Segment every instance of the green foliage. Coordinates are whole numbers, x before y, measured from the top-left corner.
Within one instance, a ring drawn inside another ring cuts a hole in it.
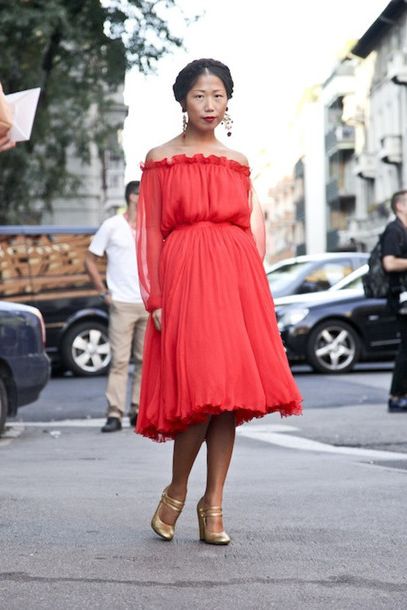
[[[151,70],[157,60],[175,46],[180,46],[182,42],[171,34],[163,15],[173,9],[176,0],[164,0],[157,2],[150,0],[12,0],[0,0],[0,80],[6,93],[41,86],[42,91],[31,140],[0,156],[0,224],[40,222],[42,208],[51,209],[53,199],[74,192],[78,180],[69,175],[66,166],[67,149],[73,149],[84,164],[88,161],[91,142],[95,142],[101,151],[112,132],[112,124],[107,120],[112,103],[111,96],[124,82],[126,69],[135,66],[144,73]]]

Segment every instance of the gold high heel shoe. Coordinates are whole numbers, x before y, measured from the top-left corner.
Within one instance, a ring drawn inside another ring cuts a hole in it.
[[[225,531],[219,532],[214,532],[207,529],[207,517],[222,517],[222,507],[217,507],[217,506],[205,508],[201,507],[199,500],[197,507],[200,540],[209,544],[220,545],[226,545],[230,543],[231,539]]]
[[[162,494],[160,501],[151,521],[151,526],[155,533],[165,540],[170,541],[174,536],[175,529],[175,525],[170,525],[165,523],[160,519],[159,515],[160,507],[164,505],[170,508],[176,512],[178,517],[182,510],[184,505],[184,501],[177,500],[166,494],[167,488],[165,488]]]

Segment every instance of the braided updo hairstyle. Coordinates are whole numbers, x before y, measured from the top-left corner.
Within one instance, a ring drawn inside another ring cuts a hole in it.
[[[234,84],[232,78],[229,68],[221,62],[210,58],[203,58],[191,62],[184,67],[179,73],[173,86],[173,90],[175,98],[179,103],[183,104],[187,94],[201,75],[209,72],[221,79],[224,85],[228,100],[232,97]]]

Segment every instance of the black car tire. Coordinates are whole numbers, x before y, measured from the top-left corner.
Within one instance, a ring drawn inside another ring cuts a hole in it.
[[[8,412],[8,399],[6,387],[4,380],[0,377],[0,435],[3,433]]]
[[[317,325],[311,332],[307,344],[307,357],[308,361],[315,370],[321,373],[335,374],[348,372],[352,369],[359,359],[361,347],[360,340],[355,330],[347,323],[343,321],[334,319],[330,320],[326,320]]]
[[[61,351],[62,360],[66,368],[74,373],[74,375],[84,377],[92,377],[106,374],[110,364],[110,352],[107,326],[98,321],[91,320],[87,320],[71,327],[66,333],[63,339]]]

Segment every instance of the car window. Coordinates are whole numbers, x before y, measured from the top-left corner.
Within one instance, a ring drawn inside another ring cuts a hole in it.
[[[300,286],[299,291],[309,292],[316,291],[327,290],[354,270],[350,260],[343,260],[345,261],[326,262],[315,268],[304,278],[303,285]]]
[[[273,291],[280,290],[292,283],[299,275],[301,275],[305,267],[310,266],[310,262],[292,262],[288,263],[282,264],[280,266],[270,271],[267,275],[270,287]]]
[[[340,288],[343,289],[363,289],[362,276],[361,276],[354,278],[352,281],[345,285]]]

